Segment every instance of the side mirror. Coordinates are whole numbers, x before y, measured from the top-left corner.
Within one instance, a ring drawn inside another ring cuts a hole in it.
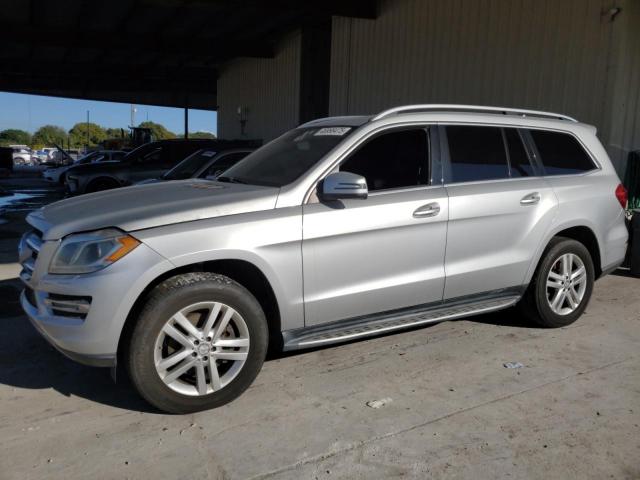
[[[329,201],[343,199],[366,199],[368,195],[368,189],[366,179],[359,175],[348,172],[336,172],[328,175],[321,183],[318,189],[318,195],[321,200]]]

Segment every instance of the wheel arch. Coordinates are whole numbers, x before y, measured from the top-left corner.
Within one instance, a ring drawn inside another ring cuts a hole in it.
[[[193,272],[209,272],[224,275],[234,280],[251,292],[261,305],[267,319],[269,331],[269,348],[271,352],[281,349],[282,345],[280,307],[273,288],[267,277],[260,268],[247,260],[233,259],[218,259],[214,260],[183,265],[160,274],[149,283],[138,296],[130,309],[120,333],[117,352],[118,358],[118,363],[122,363],[122,357],[127,340],[134,326],[138,315],[148,294],[158,285],[167,279],[181,274]]]
[[[116,185],[115,189],[116,188],[121,186],[121,184],[117,178],[111,176],[105,175],[100,175],[92,178],[86,183],[85,192],[90,192],[92,186],[102,181],[104,181]]]
[[[531,264],[524,283],[528,284],[531,280],[536,269],[542,259],[543,255],[552,239],[556,237],[566,237],[577,241],[583,244],[589,252],[592,258],[595,276],[596,279],[600,277],[602,273],[602,260],[601,243],[593,228],[586,222],[577,222],[574,224],[568,224],[559,226],[551,231],[545,239]]]

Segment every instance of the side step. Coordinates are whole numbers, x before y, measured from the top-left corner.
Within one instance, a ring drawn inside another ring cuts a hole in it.
[[[418,310],[405,311],[335,322],[328,324],[297,329],[283,332],[285,351],[303,349],[377,335],[416,326],[492,312],[513,306],[522,297],[518,295],[510,295],[501,297],[447,305],[440,304]]]

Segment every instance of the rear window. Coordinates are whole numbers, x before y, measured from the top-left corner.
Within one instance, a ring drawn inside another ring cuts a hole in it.
[[[535,130],[531,130],[530,132],[539,153],[540,159],[544,166],[546,175],[558,175],[575,174],[593,170],[595,166],[592,160],[579,142],[571,135],[563,133]]]

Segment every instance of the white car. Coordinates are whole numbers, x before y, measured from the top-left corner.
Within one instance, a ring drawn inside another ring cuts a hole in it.
[[[25,145],[12,145],[9,147],[13,149],[13,157],[14,165],[35,165],[39,163],[37,156],[33,154],[31,149]]]
[[[125,156],[126,152],[117,150],[103,150],[92,152],[77,160],[72,164],[64,166],[46,169],[43,173],[43,177],[50,182],[64,184],[66,172],[74,166],[101,162],[118,161]]]

